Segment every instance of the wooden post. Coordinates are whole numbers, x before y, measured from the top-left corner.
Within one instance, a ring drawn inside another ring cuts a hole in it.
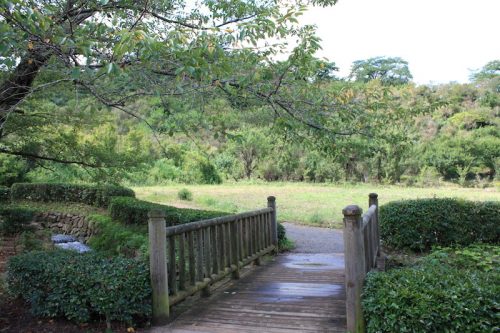
[[[379,222],[379,211],[378,194],[376,193],[370,193],[369,196],[369,207],[372,205],[376,205],[377,207],[374,217],[374,223],[373,227],[377,252],[377,256],[381,255],[380,254],[380,243]]]
[[[273,196],[269,196],[267,199],[268,203],[268,207],[273,209],[273,210],[271,214],[271,224],[272,240],[272,244],[276,247],[275,252],[277,252],[278,242],[277,218],[276,209],[276,198]]]
[[[361,230],[362,222],[362,210],[357,204],[345,207],[342,212],[344,216],[344,248],[345,274],[346,296],[346,309],[347,331],[353,333],[360,333],[364,332],[364,323],[361,304],[361,295],[365,273],[365,263],[364,244]]]
[[[150,274],[152,290],[152,320],[155,325],[160,325],[168,322],[169,312],[168,277],[166,257],[166,229],[165,212],[160,210],[155,210],[148,213],[149,252],[150,252]]]

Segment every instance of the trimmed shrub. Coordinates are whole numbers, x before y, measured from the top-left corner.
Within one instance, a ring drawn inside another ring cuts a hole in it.
[[[12,200],[26,200],[48,202],[52,201],[63,202],[77,202],[99,207],[107,207],[111,198],[115,196],[120,196],[135,197],[135,193],[130,189],[124,187],[111,185],[83,185],[60,183],[15,183],[11,189],[11,196]]]
[[[192,209],[185,209],[153,203],[144,201],[129,197],[115,197],[111,199],[109,207],[110,217],[125,224],[147,224],[148,219],[147,215],[150,210],[163,210],[166,214],[167,225],[175,225],[202,220],[223,216],[228,214],[223,212],[198,210]]]
[[[0,202],[5,202],[10,201],[10,188],[8,187],[0,186]]]
[[[193,198],[192,192],[185,188],[184,188],[178,191],[178,198],[181,200],[191,201]]]
[[[7,269],[7,280],[9,289],[15,296],[20,296],[30,304],[33,315],[44,317],[63,317],[78,322],[87,322],[93,318],[104,317],[108,321],[119,321],[128,323],[149,318],[151,314],[151,293],[148,267],[144,262],[120,257],[109,259],[102,258],[94,253],[79,254],[71,251],[56,250],[48,252],[33,252],[13,257],[9,261]]]
[[[17,234],[25,230],[28,224],[33,220],[36,210],[26,208],[22,207],[12,206],[2,206],[0,209],[0,233],[8,236],[12,235]]]
[[[468,245],[476,242],[493,243],[498,243],[500,239],[500,202],[475,202],[456,199],[433,199],[410,200],[391,202],[380,207],[380,233],[385,245],[398,249],[407,249],[421,252],[430,250],[434,246]]]
[[[363,294],[363,309],[366,321],[367,332],[494,332],[498,327],[498,306],[500,291],[500,271],[498,267],[499,246],[472,249],[439,251],[433,255],[427,257],[417,266],[391,270],[387,272],[373,272],[368,274]],[[466,251],[490,258],[496,257],[496,268],[484,269],[490,265],[480,265],[468,255],[464,255],[459,252]]]

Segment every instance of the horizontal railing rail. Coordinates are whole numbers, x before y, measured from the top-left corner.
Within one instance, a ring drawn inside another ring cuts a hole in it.
[[[178,303],[196,292],[201,291],[203,296],[208,296],[212,284],[230,275],[234,278],[239,278],[240,268],[254,261],[259,266],[261,257],[277,248],[277,230],[275,197],[268,197],[268,207],[263,209],[184,224],[165,228],[165,221],[164,214],[160,211],[151,212],[149,218],[151,282],[153,291],[153,322],[160,323],[166,321],[169,315],[169,307]]]

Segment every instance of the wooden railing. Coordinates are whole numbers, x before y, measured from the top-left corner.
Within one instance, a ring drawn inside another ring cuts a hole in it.
[[[367,273],[371,270],[376,267],[378,257],[380,253],[380,246],[378,208],[378,195],[372,192],[369,196],[369,208],[367,212],[362,215],[362,210],[359,206],[355,205],[348,206],[343,209],[344,221],[344,250],[345,270],[346,292],[346,308],[347,332],[356,333],[364,332],[364,322],[361,304],[361,294],[364,281]]]
[[[277,234],[276,206],[274,197],[268,197],[268,207],[260,210],[184,224],[166,228],[165,215],[163,211],[153,211],[149,213],[149,230],[150,268],[153,297],[153,323],[160,324],[168,321],[170,307],[200,290],[205,297],[210,294],[209,286],[231,274],[233,278],[239,278],[240,268],[252,262],[260,265],[260,258],[276,248],[278,243]]]

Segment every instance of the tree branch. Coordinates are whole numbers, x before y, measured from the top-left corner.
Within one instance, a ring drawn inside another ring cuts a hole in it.
[[[24,152],[20,152],[12,151],[2,148],[0,148],[0,153],[30,158],[41,160],[50,161],[59,163],[64,164],[72,164],[79,165],[87,167],[98,168],[105,167],[101,164],[87,163],[87,162],[75,160],[66,160],[53,157],[44,156],[36,154]]]

